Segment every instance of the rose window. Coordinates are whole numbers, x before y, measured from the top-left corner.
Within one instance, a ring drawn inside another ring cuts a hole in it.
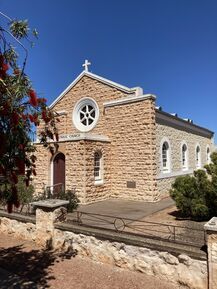
[[[96,124],[98,120],[99,116],[99,111],[97,103],[91,98],[83,98],[76,104],[73,113],[73,122],[76,128],[81,131],[84,132],[90,131]]]
[[[80,120],[83,125],[88,126],[92,124],[94,122],[96,114],[95,109],[92,105],[83,105],[85,106],[80,109]]]

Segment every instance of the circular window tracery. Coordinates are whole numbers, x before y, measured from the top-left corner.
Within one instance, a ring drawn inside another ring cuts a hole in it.
[[[95,112],[95,108],[91,105],[84,105],[83,108],[80,109],[80,120],[82,124],[86,126],[90,125],[94,122],[96,114]]]
[[[92,99],[90,98],[85,98],[81,100],[80,100],[76,105],[73,112],[73,122],[76,128],[81,131],[84,132],[90,131],[96,124],[98,120],[99,115],[99,111],[97,103]]]

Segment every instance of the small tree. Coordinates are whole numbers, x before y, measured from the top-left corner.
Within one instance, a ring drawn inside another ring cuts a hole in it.
[[[183,216],[192,218],[197,219],[206,219],[211,217],[215,215],[217,211],[217,154],[215,151],[211,156],[212,163],[205,166],[205,170],[200,170],[194,171],[194,175],[192,176],[187,175],[178,177],[173,184],[170,193],[171,197],[175,200],[177,208],[179,209]]]
[[[50,111],[46,103],[47,99],[39,97],[33,88],[30,80],[25,73],[25,68],[28,55],[28,51],[21,41],[25,40],[30,41],[29,36],[30,31],[27,20],[23,21],[14,20],[0,12],[1,16],[10,22],[4,25],[0,24],[0,167],[1,183],[5,183],[5,188],[9,186],[11,191],[11,196],[8,200],[8,210],[11,212],[13,205],[19,206],[17,190],[18,174],[25,174],[25,182],[28,187],[31,176],[36,174],[36,167],[35,165],[36,157],[34,153],[36,149],[31,140],[31,135],[42,121],[45,125],[41,132],[40,138],[41,142],[53,152],[54,148],[47,139],[58,140],[58,135],[55,123],[54,113]],[[18,60],[18,55],[12,44],[14,42],[19,45],[23,50],[25,55],[21,64]],[[32,34],[37,37],[37,32],[33,29]]]

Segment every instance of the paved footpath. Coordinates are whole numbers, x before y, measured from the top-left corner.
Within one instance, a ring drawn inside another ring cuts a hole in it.
[[[179,289],[168,282],[144,274],[121,269],[112,266],[94,262],[86,258],[80,258],[78,255],[73,257],[73,252],[61,255],[56,253],[38,248],[34,243],[16,239],[12,236],[1,235],[0,242],[0,289],[37,289],[41,288],[62,289],[76,288],[77,289]]]
[[[128,200],[110,199],[102,201],[96,202],[86,205],[80,205],[77,210],[82,212],[99,214],[112,216],[124,218],[141,219],[152,214],[174,205],[174,201],[169,197],[161,200],[157,202],[150,202],[136,201]]]

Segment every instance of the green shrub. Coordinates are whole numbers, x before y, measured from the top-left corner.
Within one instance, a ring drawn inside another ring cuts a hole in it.
[[[194,176],[189,176],[189,175],[177,177],[175,181],[172,185],[172,189],[170,191],[170,195],[174,200],[178,209],[184,217],[189,217],[195,219],[201,220],[205,220],[215,215],[217,211],[217,153],[213,153],[211,157],[212,163],[204,167],[204,170],[200,170],[194,171]]]
[[[46,188],[43,195],[42,194],[40,199],[51,199],[49,198],[67,200],[69,201],[69,205],[68,203],[67,208],[68,212],[72,212],[78,207],[79,203],[80,202],[75,193],[75,190],[65,190],[67,191],[60,189],[60,190],[56,192],[52,192],[50,188]],[[40,198],[36,199],[39,200],[39,199]]]
[[[28,186],[26,186],[25,177],[23,176],[19,176],[18,179],[17,190],[18,194],[18,198],[20,202],[20,211],[22,211],[24,206],[26,205],[30,205],[28,204],[33,201],[34,190],[34,186],[31,184]]]
[[[68,200],[69,202],[68,206],[67,204],[67,209],[70,213],[74,211],[78,206],[80,201],[79,200],[76,195],[74,191],[70,190],[66,190],[68,191],[61,191],[58,196],[58,199]]]
[[[26,186],[25,177],[23,176],[18,176],[17,190],[18,198],[20,206],[19,207],[20,212],[22,211],[25,205],[29,205],[29,204],[33,199],[34,189],[33,185],[30,184],[28,187]],[[12,188],[11,184],[6,183],[0,185],[0,192],[1,190],[0,197],[1,195],[0,203],[2,206],[6,206],[13,196],[12,192]]]

